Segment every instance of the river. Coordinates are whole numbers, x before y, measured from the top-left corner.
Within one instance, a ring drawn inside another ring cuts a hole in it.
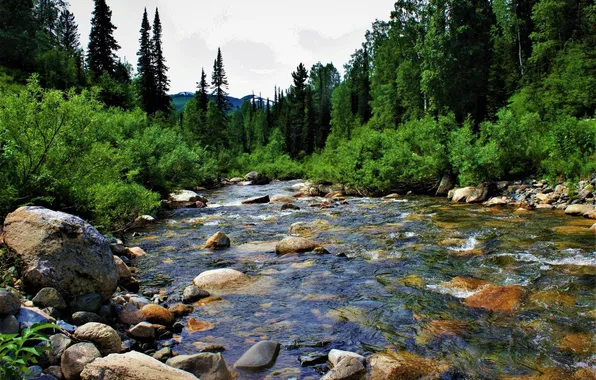
[[[168,298],[168,303],[179,301],[181,292],[203,270],[228,267],[247,273],[254,281],[248,286],[219,294],[223,300],[198,307],[189,317],[214,324],[213,330],[199,332],[185,330],[174,338],[179,343],[172,349],[183,354],[196,353],[195,342],[219,343],[227,348],[223,354],[229,367],[254,343],[268,338],[284,344],[274,367],[258,374],[240,372],[243,379],[319,377],[316,367],[301,367],[297,357],[302,354],[339,348],[367,355],[388,347],[409,352],[449,365],[443,378],[504,378],[536,374],[552,368],[569,373],[596,365],[596,343],[594,339],[596,311],[596,239],[587,229],[593,222],[551,211],[516,214],[512,208],[490,208],[479,205],[452,204],[443,198],[413,196],[393,199],[347,197],[348,204],[326,209],[307,206],[317,198],[296,199],[299,211],[280,211],[281,204],[242,205],[240,201],[254,196],[280,194],[291,196],[294,182],[276,182],[263,186],[230,186],[202,193],[211,201],[207,209],[185,209],[173,211],[131,241],[149,253],[138,261],[142,290],[154,289]],[[509,311],[492,311],[467,305],[465,299],[483,288],[452,286],[455,276],[482,281],[494,285],[520,285],[524,291],[516,307]],[[302,231],[302,235],[325,244],[330,254],[275,255],[275,243],[288,235],[290,226],[299,221],[313,227]],[[227,233],[232,241],[232,248],[215,252],[202,248],[206,240],[218,230]],[[325,347],[302,347],[322,341]]]

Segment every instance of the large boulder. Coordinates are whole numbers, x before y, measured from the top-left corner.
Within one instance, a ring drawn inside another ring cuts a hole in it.
[[[197,205],[206,204],[208,200],[193,191],[187,190],[182,190],[170,194],[168,200],[164,201],[164,205],[168,207],[173,209],[184,208],[197,208]]]
[[[78,296],[96,292],[100,294],[103,300],[107,300],[114,292],[118,284],[118,273],[108,242],[94,227],[77,217],[61,212],[57,212],[41,207],[22,207],[7,216],[4,223],[4,240],[7,246],[18,254],[23,261],[24,269],[22,276],[23,283],[28,293],[37,293],[41,288],[51,287],[57,289],[66,299],[72,299]]]
[[[21,307],[21,303],[18,297],[12,293],[2,289],[0,289],[0,315],[13,315],[17,313]]]
[[[451,200],[457,203],[461,202],[465,202],[475,189],[474,187],[467,187],[463,188],[459,188],[454,190],[453,193]]]
[[[485,184],[482,184],[477,187],[473,188],[472,192],[470,194],[466,199],[466,203],[481,203],[487,201],[489,194],[489,186]]]
[[[243,282],[247,279],[246,275],[238,271],[228,268],[221,268],[219,269],[210,270],[200,273],[193,281],[194,285],[200,288],[215,289],[220,289]]]
[[[97,348],[91,343],[78,343],[67,348],[64,352],[61,359],[61,370],[67,380],[75,380],[80,378],[80,374],[87,365],[98,358],[101,358],[101,354]]]
[[[231,243],[230,238],[224,233],[220,231],[219,231],[213,235],[207,240],[206,244],[206,248],[213,249],[215,250],[220,249],[229,248]]]
[[[245,180],[251,182],[251,184],[256,185],[264,185],[269,183],[270,179],[266,176],[257,172],[254,172],[254,171],[249,173],[245,176]]]
[[[314,250],[320,247],[320,244],[304,238],[298,237],[286,237],[276,245],[276,253],[279,255],[289,254],[292,253],[309,252]]]
[[[252,371],[256,371],[273,366],[274,365],[280,350],[280,343],[273,341],[260,341],[254,345],[241,356],[235,364],[234,367]]]
[[[121,348],[121,339],[116,331],[110,326],[103,324],[94,322],[90,322],[78,328],[75,332],[74,337],[79,340],[84,341],[91,341],[99,348],[104,355],[115,353],[119,353]]]
[[[565,213],[568,215],[576,215],[580,216],[594,212],[595,209],[594,206],[585,204],[574,204],[569,206],[565,209]]]
[[[438,196],[444,196],[448,195],[449,191],[453,189],[455,186],[455,178],[453,174],[451,173],[445,173],[442,178],[435,195]]]
[[[232,376],[221,353],[202,353],[194,355],[180,355],[170,359],[165,363],[169,366],[189,372],[203,380],[231,380]]]
[[[113,354],[96,360],[92,363],[87,365],[81,375],[82,380],[199,380],[195,376],[185,371],[174,368],[162,363],[151,357],[135,351],[132,351],[125,354]]]
[[[65,301],[60,293],[56,289],[52,288],[42,288],[32,300],[35,306],[38,306],[42,308],[49,307],[53,307],[57,309],[65,309],[67,306]]]

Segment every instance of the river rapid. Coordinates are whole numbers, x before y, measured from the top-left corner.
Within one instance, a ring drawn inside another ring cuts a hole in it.
[[[588,229],[593,221],[567,216],[558,211],[533,211],[518,215],[513,209],[453,204],[442,198],[413,196],[394,199],[348,197],[346,204],[327,209],[307,206],[322,198],[299,198],[294,202],[301,210],[281,212],[281,203],[241,205],[243,199],[263,195],[292,195],[294,182],[276,182],[263,186],[230,186],[202,193],[210,200],[208,209],[182,209],[170,212],[156,224],[141,231],[130,243],[140,246],[149,254],[138,261],[142,290],[159,292],[171,305],[181,299],[181,292],[202,271],[217,268],[232,268],[248,274],[252,280],[249,286],[217,293],[222,299],[199,307],[188,317],[213,324],[212,330],[191,333],[187,328],[175,337],[173,350],[181,354],[195,354],[197,342],[217,343],[225,346],[224,358],[230,367],[253,344],[264,339],[279,341],[283,346],[274,367],[259,373],[240,372],[240,379],[319,377],[320,366],[300,366],[299,355],[338,348],[368,355],[388,348],[412,353],[447,366],[442,378],[521,378],[551,371],[570,375],[596,366],[596,295],[596,238]],[[493,311],[465,303],[467,298],[491,285],[521,286],[522,292],[513,309],[506,311]],[[291,224],[305,222],[297,233],[324,244],[330,254],[298,254],[277,256],[274,244],[288,235]],[[208,238],[219,230],[231,237],[232,247],[218,252],[202,248]]]

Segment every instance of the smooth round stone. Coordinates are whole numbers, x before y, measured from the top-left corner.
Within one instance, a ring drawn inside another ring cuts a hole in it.
[[[72,320],[73,324],[77,326],[81,326],[87,323],[93,322],[107,324],[106,319],[94,313],[90,312],[77,312],[72,315]]]
[[[183,302],[186,303],[193,303],[199,300],[210,296],[210,293],[208,291],[201,289],[194,285],[189,285],[191,286],[186,287],[183,292]]]
[[[280,343],[273,341],[262,341],[255,344],[242,355],[234,365],[235,369],[236,368],[252,371],[256,371],[270,367],[274,365],[280,350]]]
[[[100,294],[96,293],[91,293],[78,297],[71,302],[69,306],[70,306],[71,312],[83,311],[96,313],[100,310],[102,301]]]
[[[66,349],[62,356],[61,367],[62,372],[67,380],[76,380],[80,378],[80,375],[86,365],[101,357],[101,354],[97,348],[91,343],[78,343]]]
[[[90,341],[96,344],[105,356],[106,355],[120,352],[121,344],[121,339],[115,330],[111,327],[107,325],[99,323],[90,322],[80,327],[76,330],[74,335],[77,339],[85,341]]]
[[[193,282],[197,287],[204,288],[223,288],[227,286],[241,281],[247,278],[246,275],[238,271],[228,268],[223,268],[219,269],[210,270],[203,272],[196,277]]]
[[[17,296],[5,290],[0,289],[0,315],[12,315],[16,314],[19,310],[21,306],[21,302]]]
[[[53,288],[47,287],[40,290],[37,294],[32,300],[35,306],[38,306],[43,308],[48,307],[53,307],[57,309],[65,309],[67,305],[64,299],[57,289]]]
[[[19,331],[19,323],[15,316],[11,315],[8,315],[4,317],[0,317],[0,334],[17,334]]]
[[[130,329],[129,332],[130,336],[136,339],[147,340],[155,338],[155,327],[151,323],[147,322],[141,322]]]

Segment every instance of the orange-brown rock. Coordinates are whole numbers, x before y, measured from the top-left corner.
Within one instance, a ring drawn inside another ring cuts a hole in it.
[[[416,343],[423,345],[428,343],[439,337],[454,336],[460,336],[464,334],[467,326],[467,322],[452,320],[433,320],[426,324],[421,330],[416,339]]]
[[[217,296],[211,296],[202,299],[194,303],[196,304],[193,305],[198,306],[202,306],[215,302],[220,301],[223,299],[221,297]]]
[[[169,311],[163,307],[155,304],[150,304],[145,306],[141,309],[146,321],[153,323],[160,324],[168,326],[173,324],[175,320],[174,315]]]
[[[192,306],[178,303],[168,308],[168,312],[169,311],[177,318],[179,318],[187,315],[193,312],[194,308]]]
[[[465,299],[465,304],[470,307],[486,309],[492,311],[507,312],[512,311],[519,306],[521,298],[524,293],[524,288],[518,285],[512,286],[489,286],[475,294]]]
[[[129,256],[134,257],[138,257],[145,256],[146,254],[146,253],[142,248],[138,247],[130,247],[132,248],[127,248],[127,252]]]
[[[429,379],[439,379],[441,373],[446,371],[449,368],[443,364],[433,360],[424,358],[420,356],[407,352],[388,352],[386,353],[379,353],[375,354],[370,357],[370,380],[413,380],[422,378]]]
[[[230,238],[224,233],[220,231],[219,231],[213,235],[207,240],[206,244],[206,248],[213,249],[222,249],[230,247]]]
[[[188,329],[193,332],[206,331],[210,330],[214,328],[214,324],[210,323],[211,322],[197,320],[194,318],[190,318],[187,325]]]
[[[343,197],[343,193],[340,191],[334,191],[336,192],[331,192],[325,195],[325,198],[329,199]]]
[[[596,353],[596,337],[594,334],[586,333],[572,333],[567,335],[559,342],[558,346],[561,350],[578,354],[591,354]]]
[[[482,280],[463,277],[458,276],[454,278],[448,282],[443,282],[441,285],[445,287],[453,288],[468,291],[473,291],[479,288],[490,284],[489,282]]]

